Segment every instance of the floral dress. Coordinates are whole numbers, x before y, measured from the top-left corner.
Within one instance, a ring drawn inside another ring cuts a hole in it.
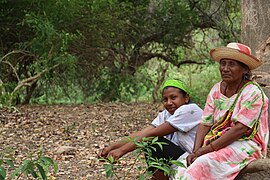
[[[190,179],[201,180],[208,179],[206,180],[217,179],[234,179],[245,166],[251,162],[257,159],[266,157],[267,145],[269,137],[268,120],[268,99],[265,94],[261,91],[259,87],[253,84],[248,84],[243,90],[237,100],[233,111],[231,127],[235,125],[234,122],[239,122],[251,128],[254,127],[253,126],[260,115],[258,130],[254,137],[249,140],[238,140],[223,148],[201,156],[199,157],[187,168],[178,167],[178,171],[174,179]],[[215,84],[208,95],[201,122],[203,125],[211,126],[221,118],[232,105],[237,95],[236,94],[229,98],[223,95],[220,90],[221,82]],[[185,162],[184,158],[181,162]]]

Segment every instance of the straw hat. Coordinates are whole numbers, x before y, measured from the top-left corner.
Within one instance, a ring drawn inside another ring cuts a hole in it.
[[[262,63],[261,61],[251,54],[251,49],[247,46],[243,44],[232,42],[234,43],[230,43],[225,47],[220,47],[213,49],[210,51],[210,55],[213,59],[219,63],[221,59],[227,58],[225,59],[231,59],[239,61],[247,65],[251,71],[252,70],[258,68]]]

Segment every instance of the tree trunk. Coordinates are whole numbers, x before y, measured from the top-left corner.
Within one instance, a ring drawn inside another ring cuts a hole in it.
[[[241,32],[241,38],[243,43],[251,47],[252,50],[257,58],[261,59],[265,63],[260,67],[252,72],[255,75],[256,81],[264,86],[264,90],[268,97],[270,97],[270,30],[269,26],[270,18],[270,0],[241,0],[242,23],[241,26],[242,31]]]
[[[37,81],[35,82],[29,87],[27,87],[26,91],[27,93],[23,103],[25,106],[25,104],[29,104],[30,102],[30,100],[34,91],[37,86]]]
[[[158,91],[163,83],[164,83],[164,78],[165,80],[166,73],[169,67],[169,63],[168,62],[164,68],[163,69],[162,65],[160,65],[159,72],[157,72],[158,74],[158,78],[157,78],[158,80],[155,86],[153,92],[152,90],[152,94],[153,102],[155,103],[159,102],[158,93],[159,93]]]
[[[241,0],[241,11],[242,15],[241,34],[241,39],[243,43],[247,45],[252,49],[253,53],[256,57],[264,62],[262,66],[252,72],[254,76],[255,74],[255,78],[258,83],[261,84],[267,96],[270,97],[270,30],[269,26],[270,18],[270,0]],[[256,178],[260,179],[269,178],[270,162],[268,158],[263,160],[258,160],[250,164],[245,170],[241,172],[241,179],[252,179]],[[248,173],[257,172],[261,170],[261,173],[255,173],[256,175],[251,175]],[[270,115],[270,113],[268,107],[268,111]]]

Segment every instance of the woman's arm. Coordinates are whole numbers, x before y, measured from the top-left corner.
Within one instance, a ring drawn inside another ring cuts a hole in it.
[[[139,141],[144,137],[162,137],[166,135],[170,134],[178,130],[169,124],[169,123],[166,122],[155,128],[153,127],[152,129],[141,131],[139,135],[138,141]],[[113,150],[108,153],[107,157],[112,156],[115,158],[113,159],[118,159],[128,152],[133,151],[136,147],[136,145],[131,142],[129,142],[124,145],[114,150]]]
[[[216,150],[223,148],[227,146],[242,137],[246,132],[252,128],[259,117],[263,107],[263,94],[257,86],[250,84],[242,92],[240,97],[237,99],[239,99],[235,105],[239,108],[234,117],[236,120],[235,126],[234,126],[218,139],[216,140],[212,143],[212,147]],[[198,153],[199,155],[201,154],[205,154],[205,153],[202,148]]]
[[[207,153],[214,151],[216,151],[225,147],[229,145],[235,141],[241,138],[250,128],[246,126],[241,123],[237,122],[235,126],[234,126],[223,135],[219,138],[211,143],[212,144],[205,147],[203,147],[197,150],[196,155],[199,156],[200,156]],[[210,152],[209,150],[210,147]]]
[[[211,127],[212,126],[206,126],[202,124],[199,124],[198,128],[197,128],[195,140],[194,144],[193,153],[190,154],[187,158],[187,166],[188,166],[192,163],[194,162],[197,157],[196,151],[201,148],[201,147],[203,144],[204,138],[205,136],[209,131]]]
[[[209,94],[207,97],[206,103],[204,109],[204,111],[202,117],[201,122],[198,127],[196,133],[195,141],[193,149],[193,152],[197,151],[203,144],[204,138],[207,133],[208,133],[214,122],[213,116],[215,107],[214,106],[215,99],[214,94],[218,94],[216,93],[219,92],[220,87],[220,83],[216,83],[218,84],[214,85]]]
[[[229,130],[223,135],[221,137],[214,141],[210,144],[204,147],[201,147],[203,140],[202,138],[202,141],[198,140],[199,141],[196,140],[193,153],[188,156],[187,159],[187,164],[188,166],[193,163],[196,159],[196,158],[200,156],[211,152],[216,151],[225,147],[229,145],[243,136],[250,128],[246,126],[241,123],[236,123],[236,125]],[[203,135],[197,135],[200,136],[200,140],[202,136]],[[198,131],[199,133],[199,129],[198,127]],[[204,130],[206,131],[206,127]],[[200,133],[203,134],[203,132]]]
[[[211,127],[212,126],[208,126],[201,124],[200,123],[197,129],[195,140],[193,151],[194,152],[196,152],[203,144],[204,138],[205,136],[209,131]]]

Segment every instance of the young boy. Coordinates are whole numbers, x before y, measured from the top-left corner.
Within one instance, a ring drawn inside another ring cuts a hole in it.
[[[167,80],[164,84],[162,88],[162,100],[165,110],[159,113],[157,117],[153,121],[150,125],[140,131],[130,134],[129,137],[133,138],[137,137],[140,139],[144,137],[159,137],[159,141],[166,142],[167,144],[163,146],[162,150],[158,147],[156,153],[154,150],[152,155],[153,157],[177,160],[180,156],[186,152],[191,153],[194,143],[197,126],[199,124],[200,120],[203,110],[197,105],[191,102],[190,97],[190,91],[188,87],[182,81],[178,80]],[[122,140],[102,149],[99,154],[100,157],[106,158],[110,156],[114,157],[114,159],[118,159],[127,153],[134,150],[136,147],[133,143]],[[154,172],[154,177],[157,179],[170,179],[161,171],[159,170]]]

